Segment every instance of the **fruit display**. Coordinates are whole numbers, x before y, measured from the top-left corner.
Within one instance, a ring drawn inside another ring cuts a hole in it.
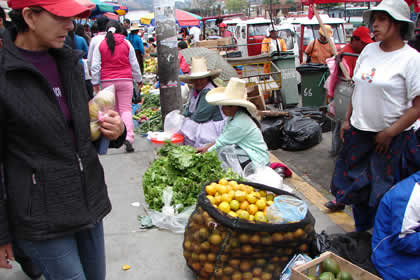
[[[330,258],[326,258],[321,264],[321,272],[318,277],[314,275],[307,275],[310,279],[319,280],[353,280],[353,276],[349,273],[345,271],[340,271],[340,269],[339,265],[334,259]]]
[[[135,112],[135,115],[133,115],[133,119],[137,120],[140,124],[138,128],[134,129],[136,133],[144,134],[150,131],[154,132],[163,130],[163,124],[161,112],[160,107],[160,95],[148,94],[144,98],[139,110]]]
[[[149,94],[149,91],[152,89],[152,85],[146,84],[142,86],[141,91],[142,94]]]
[[[157,59],[152,57],[145,60],[145,67],[144,69],[145,73],[156,73],[157,67]]]
[[[189,220],[184,236],[184,256],[188,265],[197,275],[199,279],[258,279],[263,280],[278,279],[282,270],[296,252],[308,253],[314,235],[314,219],[309,212],[305,218],[299,222],[291,224],[274,224],[268,223],[264,213],[277,195],[291,194],[286,192],[263,185],[254,183],[246,183],[222,179],[216,182],[205,185],[199,197],[197,207]]]

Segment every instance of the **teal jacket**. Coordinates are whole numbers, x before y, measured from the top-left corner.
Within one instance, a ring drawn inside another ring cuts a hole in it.
[[[217,150],[226,145],[236,145],[246,152],[253,163],[260,165],[267,165],[269,162],[269,158],[268,149],[260,130],[251,118],[244,112],[238,111],[233,118],[229,117],[228,118],[222,133],[217,139],[215,144],[208,151]]]
[[[206,100],[206,95],[210,90],[209,88],[205,88],[199,93],[198,100],[196,109],[194,112],[190,112],[189,107],[190,107],[191,97],[183,114],[185,117],[189,118],[198,123],[204,123],[210,121],[219,121],[224,120],[220,110],[219,106],[214,105],[210,105]]]

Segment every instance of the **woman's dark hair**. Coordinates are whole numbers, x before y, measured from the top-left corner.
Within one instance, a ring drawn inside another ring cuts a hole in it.
[[[261,125],[259,121],[254,117],[251,114],[245,107],[239,106],[238,107],[238,112],[243,112],[245,113],[252,119],[259,129],[261,129]]]
[[[98,32],[98,26],[96,22],[94,22],[90,28],[91,33],[92,35]]]
[[[178,41],[178,46],[181,50],[182,49],[188,48],[188,46],[186,42],[185,41],[181,41],[179,43]]]
[[[84,25],[80,23],[75,25],[75,30],[74,32],[75,34],[80,36],[84,38],[87,43],[89,43],[89,39],[85,32]]]
[[[409,33],[409,25],[407,22],[399,21],[393,18],[388,12],[384,12],[386,15],[392,22],[393,23],[399,24],[400,30],[400,36],[402,40],[405,40],[408,33],[409,37],[411,37],[411,35]],[[372,26],[375,12],[374,11],[371,15],[370,21],[370,25]]]
[[[118,34],[122,34],[123,30],[123,28],[119,22],[114,20],[110,20],[112,21],[109,21],[106,27],[107,32],[106,35],[106,42],[111,52],[111,54],[113,54],[115,49],[115,44],[114,33],[108,30],[111,28],[115,28],[115,33]]]
[[[103,32],[107,30],[107,26],[110,20],[106,16],[103,15],[99,16],[96,20],[96,21],[98,29],[99,32]]]
[[[18,9],[20,10],[11,10],[8,14],[11,19],[13,24],[14,24],[12,32],[13,31],[17,33],[21,33],[25,32],[29,30],[29,27],[23,18],[22,9]],[[40,7],[31,7],[32,11],[36,13],[40,13],[44,10]]]

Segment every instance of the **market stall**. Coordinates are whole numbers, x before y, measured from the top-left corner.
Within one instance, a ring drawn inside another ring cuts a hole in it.
[[[200,23],[201,17],[192,13],[178,9],[175,9],[175,15],[176,23],[181,27],[201,26],[200,25]],[[140,23],[146,25],[150,25],[155,26],[155,17],[154,13],[150,13],[150,14],[144,16],[140,18]]]

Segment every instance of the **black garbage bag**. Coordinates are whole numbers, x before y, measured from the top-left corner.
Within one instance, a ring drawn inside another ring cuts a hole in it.
[[[371,260],[372,249],[371,248],[371,234],[368,232],[353,232],[342,234],[337,234],[327,235],[325,231],[322,231],[321,234],[316,234],[312,248],[313,250],[312,254],[317,255],[327,251],[330,251],[372,273],[379,276]]]
[[[322,138],[322,131],[320,125],[314,120],[310,118],[301,116],[293,116],[292,118],[285,121],[284,126],[282,132],[282,143],[281,148],[285,150],[302,150],[307,149],[321,142]]]
[[[299,107],[288,110],[289,113],[293,115],[297,116],[301,115],[302,116],[308,117],[318,122],[321,127],[323,133],[326,132],[331,131],[332,127],[331,119],[327,117],[326,114],[327,111],[325,107],[312,107],[308,106],[306,107]]]
[[[280,148],[282,144],[282,131],[284,123],[284,117],[279,117],[281,118],[267,118],[262,120],[261,124],[261,128],[264,139],[268,147],[268,149],[273,150]]]

